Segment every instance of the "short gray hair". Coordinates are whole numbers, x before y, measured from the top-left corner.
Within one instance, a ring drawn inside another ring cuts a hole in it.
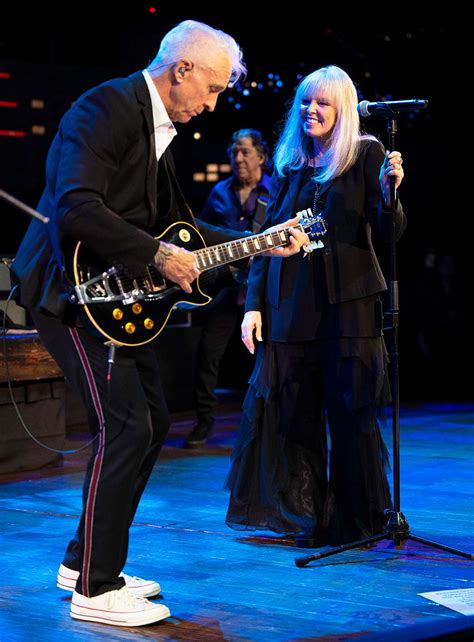
[[[241,76],[246,74],[246,70],[241,49],[232,36],[220,30],[215,29],[204,23],[192,20],[186,20],[173,27],[163,38],[158,52],[150,67],[151,68],[157,64],[161,65],[170,64],[184,57],[189,57],[193,62],[212,68],[212,57],[218,51],[226,53],[230,59],[232,69],[230,83],[234,84]]]

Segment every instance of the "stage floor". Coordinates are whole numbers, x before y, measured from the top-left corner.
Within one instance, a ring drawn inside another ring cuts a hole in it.
[[[81,507],[81,486],[86,452],[66,457],[64,462],[48,469],[0,477],[0,531],[2,570],[0,577],[0,640],[6,642],[29,640],[39,642],[98,640],[270,640],[274,642],[292,640],[337,641],[379,635],[381,639],[409,640],[411,627],[417,624],[435,632],[452,623],[454,629],[468,626],[470,618],[420,597],[419,593],[438,590],[474,588],[474,562],[409,541],[396,550],[392,541],[384,540],[371,549],[355,549],[297,569],[294,558],[317,551],[297,549],[276,539],[259,538],[257,533],[234,532],[223,524],[228,499],[224,485],[239,418],[238,405],[222,402],[217,429],[207,445],[197,451],[182,448],[183,436],[192,428],[191,414],[175,415],[169,438],[142,501],[131,534],[128,573],[158,580],[162,587],[161,599],[171,610],[172,618],[157,625],[128,629],[75,621],[69,617],[70,596],[55,587],[56,572],[69,537],[73,534]],[[428,404],[401,408],[401,507],[413,534],[474,553],[473,503],[474,487],[474,405]],[[391,420],[383,428],[386,443],[391,451]],[[77,433],[71,447],[82,444],[83,435]]]

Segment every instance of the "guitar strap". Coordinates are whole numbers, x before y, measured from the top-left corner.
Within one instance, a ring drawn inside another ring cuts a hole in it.
[[[178,182],[174,169],[174,162],[170,151],[167,149],[162,157],[163,163],[167,171],[169,177],[172,190],[172,195],[174,194],[180,215],[180,219],[191,224],[195,227],[198,228],[195,218],[191,209],[185,198],[184,194]]]
[[[252,229],[253,233],[258,233],[262,226],[266,216],[266,210],[269,198],[268,195],[260,194],[257,199],[257,203],[255,213],[252,224]]]
[[[269,199],[271,179],[270,175],[266,172],[264,172],[259,186],[259,193],[257,199],[256,207],[252,224],[252,233],[259,233],[266,217],[266,211]]]

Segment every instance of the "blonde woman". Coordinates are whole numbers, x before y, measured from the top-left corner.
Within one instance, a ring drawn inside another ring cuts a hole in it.
[[[339,545],[383,531],[384,524],[383,510],[392,504],[385,470],[387,455],[376,418],[378,408],[387,401],[386,351],[382,335],[382,306],[380,297],[387,287],[371,241],[376,238],[388,240],[391,222],[390,203],[390,176],[394,177],[396,190],[403,179],[402,158],[397,151],[386,152],[376,138],[360,133],[355,85],[344,70],[330,65],[311,73],[300,82],[276,147],[272,185],[264,228],[288,219],[288,213],[309,209],[319,218],[320,239],[284,262],[278,257],[255,257],[251,270],[241,338],[251,353],[258,343],[256,363],[244,405],[240,432],[233,454],[228,484],[231,494],[226,523],[235,529],[263,529],[294,536],[297,546]],[[397,195],[395,226],[399,238],[407,222]],[[330,432],[331,444],[328,477],[327,460],[326,419]]]

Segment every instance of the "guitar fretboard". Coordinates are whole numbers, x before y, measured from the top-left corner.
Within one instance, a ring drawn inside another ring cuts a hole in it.
[[[197,260],[198,268],[202,271],[221,265],[252,256],[272,249],[272,248],[284,246],[289,244],[289,228],[285,228],[280,230],[249,236],[236,240],[209,247],[193,251]],[[302,226],[294,226],[300,229]]]

